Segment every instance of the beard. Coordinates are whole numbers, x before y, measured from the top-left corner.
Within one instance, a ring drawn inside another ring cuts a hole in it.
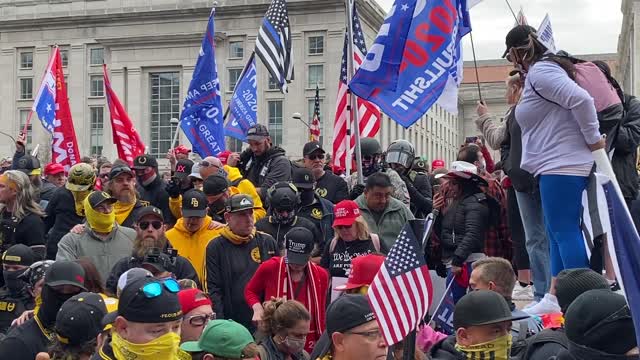
[[[117,200],[121,203],[127,204],[131,204],[135,202],[136,200],[136,195],[134,191],[130,189],[124,189],[120,191],[116,197]]]
[[[141,238],[139,235],[134,242],[133,251],[133,256],[137,258],[143,258],[148,253],[149,249],[154,248],[158,248],[164,250],[168,242],[164,234],[163,234],[156,239],[146,236]]]

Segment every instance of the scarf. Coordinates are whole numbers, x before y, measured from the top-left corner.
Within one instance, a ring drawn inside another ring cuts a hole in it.
[[[255,237],[256,233],[256,229],[254,228],[253,228],[251,233],[248,237],[244,237],[234,234],[228,225],[224,226],[219,234],[231,242],[236,245],[240,245],[245,244],[249,242]]]
[[[123,203],[119,201],[117,201],[114,205],[114,209],[116,222],[120,225],[128,218],[132,211],[137,201],[132,202],[134,203],[129,204]]]
[[[324,322],[325,318],[320,311],[321,306],[325,305],[320,303],[320,299],[318,291],[318,284],[315,272],[312,268],[313,265],[310,261],[305,269],[305,285],[303,291],[307,291],[307,307],[313,320],[312,322],[315,326],[315,333],[311,331],[307,337],[307,345],[311,340],[314,346],[317,341],[324,330]],[[296,300],[294,297],[294,286],[289,274],[289,269],[285,261],[285,257],[281,257],[279,261],[278,280],[278,284],[276,294],[276,298],[283,298],[290,300]],[[307,348],[313,348],[313,346],[304,346]]]
[[[174,332],[170,332],[159,337],[145,344],[134,344],[122,338],[117,332],[112,332],[112,348],[116,359],[139,360],[175,360],[179,351],[180,336]]]
[[[115,220],[115,214],[113,210],[108,214],[104,214],[93,209],[89,201],[89,196],[84,201],[84,205],[87,222],[92,230],[96,232],[106,234],[110,234],[114,228]]]
[[[466,360],[486,359],[505,360],[509,360],[512,343],[512,334],[507,334],[491,341],[479,344],[468,346],[464,346],[457,344],[455,346],[456,350],[464,354]]]
[[[84,201],[86,197],[90,194],[90,191],[71,191],[72,195],[74,199],[74,205],[76,214],[81,217],[85,217],[84,206]]]

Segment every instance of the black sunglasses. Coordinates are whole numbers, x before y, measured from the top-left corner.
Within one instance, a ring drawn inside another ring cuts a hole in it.
[[[138,227],[142,230],[147,230],[151,225],[155,230],[159,230],[162,226],[164,224],[160,221],[153,221],[149,222],[147,221],[143,221],[138,224]]]
[[[314,160],[319,159],[321,160],[325,159],[325,154],[321,154],[315,155],[311,154],[313,155],[308,155],[307,158],[312,161],[316,161]]]

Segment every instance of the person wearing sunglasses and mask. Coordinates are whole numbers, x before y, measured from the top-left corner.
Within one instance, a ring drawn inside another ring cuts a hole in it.
[[[29,292],[27,288],[27,284],[22,276],[36,260],[36,255],[28,246],[21,244],[16,244],[9,248],[2,256],[2,262],[3,274],[5,285],[0,290],[0,333],[4,333],[11,325],[13,321],[21,315],[24,311],[33,309],[35,305],[34,298]]]
[[[211,319],[213,321],[216,317],[212,307],[212,303],[208,296],[199,289],[183,289],[178,294],[183,314],[181,329],[181,343],[192,341],[197,341],[201,336],[205,328]]]
[[[141,267],[145,259],[151,250],[160,249],[161,252],[169,252],[174,250],[168,248],[168,242],[165,233],[165,227],[163,214],[161,210],[152,206],[142,207],[136,214],[137,218],[136,223],[134,227],[136,234],[132,252],[129,256],[122,258],[115,264],[108,277],[106,283],[106,288],[108,292],[115,294],[117,290],[118,280],[123,273],[133,268]],[[172,271],[176,279],[190,279],[199,284],[198,275],[189,260],[179,255],[174,255]]]
[[[82,257],[88,257],[96,267],[102,278],[106,278],[117,261],[131,253],[136,236],[136,232],[130,228],[119,226],[115,221],[115,214],[113,205],[117,200],[104,191],[94,191],[84,201],[87,224],[81,234],[70,233],[64,236],[58,245],[58,250],[55,261],[65,260],[72,261]]]
[[[307,337],[310,327],[310,314],[300,302],[283,298],[269,300],[263,304],[264,311],[260,327],[265,336],[258,344],[259,356],[261,360],[282,360],[286,359],[295,360],[309,360],[309,354],[304,350]]]
[[[172,279],[162,280],[144,277],[128,283],[122,291],[117,310],[106,315],[103,320],[103,324],[112,324],[113,329],[109,340],[93,355],[92,359],[101,360],[108,359],[165,360],[183,358],[179,348],[181,327],[183,315],[178,295],[180,288],[176,280]]]
[[[324,169],[325,165],[326,153],[319,142],[312,141],[305,144],[303,148],[304,163],[304,167],[311,171],[316,182],[316,194],[323,198],[328,200],[335,204],[348,198],[349,193],[347,183],[340,177]]]
[[[0,343],[0,359],[33,360],[39,352],[46,352],[48,347],[52,342],[55,336],[54,330],[57,314],[63,303],[74,295],[86,290],[84,282],[85,274],[83,269],[78,263],[67,261],[60,261],[54,263],[48,270],[45,276],[41,297],[41,304],[37,309],[34,317],[28,320],[22,325],[11,329],[7,335]]]

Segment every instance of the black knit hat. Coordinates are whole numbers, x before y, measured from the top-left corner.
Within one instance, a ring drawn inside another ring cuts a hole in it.
[[[556,296],[562,312],[565,313],[567,309],[576,298],[587,291],[595,289],[609,289],[610,287],[607,281],[603,276],[588,268],[578,268],[576,269],[569,269],[561,271],[557,276],[556,281]]]
[[[607,289],[597,289],[588,291],[577,297],[569,307],[565,315],[565,324],[566,334],[570,342],[609,354],[621,355],[638,346],[633,321],[629,307],[624,297]]]

